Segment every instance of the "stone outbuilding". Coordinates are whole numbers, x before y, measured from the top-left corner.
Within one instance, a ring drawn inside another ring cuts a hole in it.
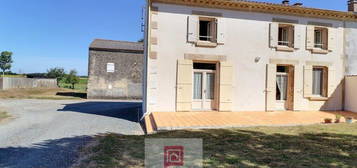
[[[96,39],[91,44],[89,48],[89,64],[88,75],[89,77],[87,95],[88,99],[120,99],[124,100],[137,99],[142,99],[142,82],[143,60],[143,43],[119,41]]]

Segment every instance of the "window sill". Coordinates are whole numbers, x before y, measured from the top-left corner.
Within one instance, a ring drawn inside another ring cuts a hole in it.
[[[217,47],[218,44],[213,42],[205,41],[198,41],[197,43],[196,41],[196,46],[199,47],[211,47],[212,48]]]
[[[311,53],[320,54],[327,54],[330,52],[327,50],[321,49],[317,49],[315,48],[311,50],[313,52]]]
[[[313,101],[328,101],[329,98],[327,97],[313,96],[308,98],[310,99],[308,100]]]
[[[285,46],[278,46],[277,48],[276,46],[276,51],[292,52],[294,51],[294,48],[289,47]]]

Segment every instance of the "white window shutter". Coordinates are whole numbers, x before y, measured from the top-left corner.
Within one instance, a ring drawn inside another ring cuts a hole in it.
[[[335,75],[336,71],[334,67],[335,66],[329,66],[328,71],[328,97],[331,97],[335,91],[336,87],[336,79]]]
[[[276,109],[276,77],[277,65],[275,64],[267,64],[267,68],[266,87],[266,111],[275,111]]]
[[[233,64],[229,62],[221,62],[220,65],[220,73],[219,78],[220,76],[219,95],[219,111],[232,111],[232,102],[233,82]]]
[[[328,50],[332,51],[333,50],[334,50],[337,43],[336,42],[336,35],[335,28],[328,28]]]
[[[224,18],[221,18],[217,19],[217,43],[219,44],[223,44],[225,43],[226,29],[226,25],[225,20]]]
[[[315,27],[311,25],[309,25],[307,26],[306,37],[306,49],[308,50],[312,50],[314,47],[314,35]]]
[[[191,111],[192,109],[192,86],[193,65],[193,61],[191,60],[178,60],[177,71],[177,75],[176,102],[176,111]]]
[[[302,32],[299,25],[295,25],[294,28],[294,47],[295,49],[299,49],[301,46],[301,36]]]
[[[304,70],[304,97],[306,97],[307,98],[312,96],[312,86],[313,82],[312,84],[313,78],[313,67],[310,65],[305,65]]]
[[[303,99],[303,84],[300,82],[303,81],[303,66],[301,65],[296,65],[294,71],[294,101],[293,99],[294,105],[294,111],[299,111],[303,110],[303,103],[302,105]]]
[[[194,43],[198,41],[198,32],[199,20],[198,16],[188,16],[188,27],[187,38],[188,42]]]
[[[278,36],[279,28],[279,24],[275,22],[274,22],[270,24],[270,36],[269,34],[270,42],[270,47],[273,48],[277,47],[278,43]]]

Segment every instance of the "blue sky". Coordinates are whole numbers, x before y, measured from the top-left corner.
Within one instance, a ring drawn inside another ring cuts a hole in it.
[[[73,69],[77,69],[80,75],[87,75],[88,59],[88,47],[92,40],[96,38],[102,38],[106,39],[136,41],[144,36],[141,31],[141,10],[144,4],[145,0],[0,0],[0,51],[8,50],[14,53],[13,57],[14,61],[12,72],[44,72],[49,68],[58,66],[63,67],[67,70]]]
[[[117,40],[136,41],[144,36],[141,30],[141,10],[145,2],[144,0],[0,0],[0,51],[8,50],[13,52],[14,63],[11,71],[19,73],[43,72],[52,67],[63,67],[67,70],[76,69],[80,75],[87,75],[88,59],[88,46],[93,39],[97,38]],[[291,0],[291,3],[299,2],[303,2],[305,6],[345,11],[347,0]],[[282,0],[263,0],[266,2],[271,2],[280,3]]]

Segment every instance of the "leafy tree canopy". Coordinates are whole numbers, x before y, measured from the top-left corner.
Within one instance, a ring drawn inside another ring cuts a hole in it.
[[[0,58],[0,68],[2,71],[3,77],[4,75],[6,70],[10,70],[11,69],[11,65],[13,62],[12,57],[13,53],[8,51],[3,51],[2,53],[1,51]]]
[[[72,84],[72,89],[74,89],[75,84],[79,83],[79,79],[80,80],[78,76],[77,77],[77,72],[76,70],[72,70],[69,72],[70,73],[66,75],[65,79],[65,83],[70,84]]]
[[[45,75],[49,78],[55,78],[59,80],[62,80],[63,79],[65,75],[65,71],[64,68],[58,67],[54,68],[52,68],[47,70],[47,75]]]

